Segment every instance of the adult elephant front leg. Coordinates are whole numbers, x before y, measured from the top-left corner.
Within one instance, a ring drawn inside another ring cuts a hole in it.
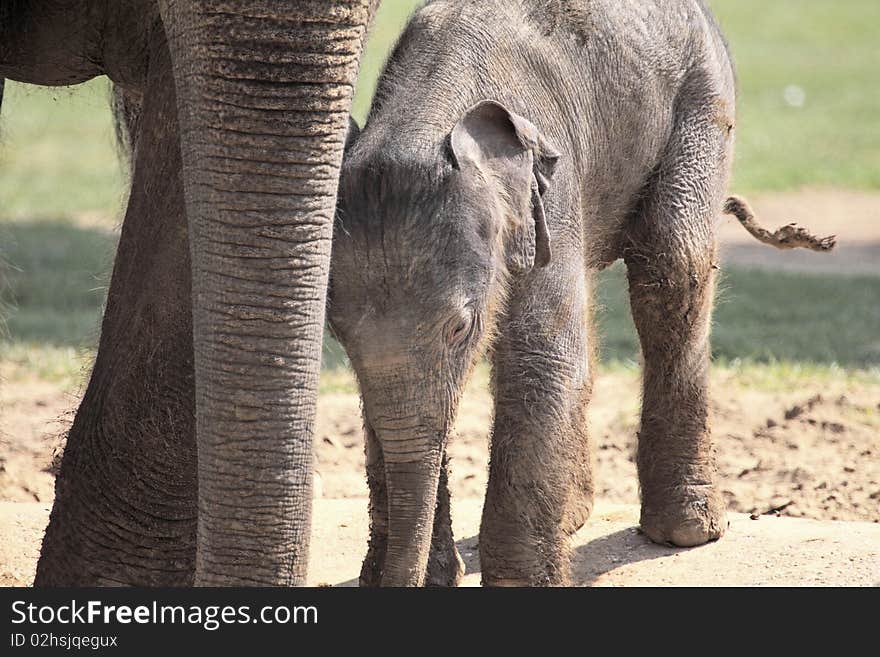
[[[86,393],[70,430],[57,481],[55,501],[37,569],[35,584],[43,586],[129,585],[160,586],[192,584],[194,570],[196,522],[196,470],[189,264],[174,91],[167,51],[159,34],[151,47],[151,70],[146,83],[139,145],[134,155],[132,187],[108,296],[97,357]]]
[[[199,505],[196,583],[203,585],[284,585],[305,583],[310,529],[312,439],[336,188],[358,63],[366,28],[378,0],[322,2],[282,1],[258,6],[243,0],[228,0],[219,11],[215,1],[162,0],[159,5],[168,36],[177,85],[187,211],[191,238]]]

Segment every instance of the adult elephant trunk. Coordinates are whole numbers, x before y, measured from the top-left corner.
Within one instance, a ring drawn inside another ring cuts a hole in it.
[[[381,448],[384,462],[387,494],[388,534],[381,585],[393,587],[419,587],[424,585],[431,545],[442,457],[442,448],[446,431],[426,414],[414,415],[412,409],[420,407],[415,402],[391,403],[387,399],[378,404],[369,402],[372,395],[366,395],[365,400],[366,421],[374,433]]]
[[[193,318],[198,466],[198,543],[195,584],[200,585],[300,585],[306,581],[311,508],[312,440],[336,188],[357,68],[366,30],[378,0],[278,0],[270,3],[245,0],[161,0],[160,8],[167,35],[176,83],[192,265]]]

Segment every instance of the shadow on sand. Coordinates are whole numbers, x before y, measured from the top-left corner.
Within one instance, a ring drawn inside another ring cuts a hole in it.
[[[632,526],[596,538],[575,548],[572,553],[572,585],[582,587],[593,586],[607,573],[631,564],[660,558],[688,551],[684,548],[675,548],[654,544],[634,526]],[[479,558],[479,535],[475,535],[459,540],[456,544],[465,564],[465,576],[474,575],[481,573]],[[333,585],[337,587],[357,587],[359,581],[355,578]]]

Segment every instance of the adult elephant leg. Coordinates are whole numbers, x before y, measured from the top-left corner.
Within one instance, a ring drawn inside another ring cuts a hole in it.
[[[312,469],[312,440],[336,191],[355,78],[365,33],[378,0],[281,0],[267,4],[248,1],[161,0],[160,9],[169,40],[177,85],[187,211],[191,238],[199,498],[196,583],[202,585],[288,585],[305,583],[310,529]]]
[[[142,138],[134,156],[132,187],[108,296],[98,354],[87,390],[70,431],[56,484],[56,497],[37,569],[35,585],[66,586],[127,584],[154,586],[191,584],[194,570],[196,515],[196,474],[190,296],[190,272],[173,83],[166,48],[159,42],[154,49],[141,122]]]

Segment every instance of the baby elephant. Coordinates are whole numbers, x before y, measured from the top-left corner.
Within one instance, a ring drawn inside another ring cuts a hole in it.
[[[586,416],[592,381],[591,273],[622,257],[627,266],[632,311],[641,342],[644,363],[643,404],[637,457],[644,533],[654,541],[692,547],[720,537],[726,526],[723,499],[717,486],[708,407],[709,334],[715,270],[715,222],[722,209],[733,144],[734,76],[723,38],[702,0],[442,0],[425,5],[411,20],[386,67],[365,129],[352,131],[343,166],[331,272],[329,323],[348,353],[362,391],[371,518],[370,548],[361,573],[361,585],[456,585],[463,571],[451,534],[446,446],[462,390],[474,364],[488,349],[493,367],[494,414],[489,479],[478,544],[484,585],[565,585],[569,580],[569,537],[589,518],[594,491]]]

